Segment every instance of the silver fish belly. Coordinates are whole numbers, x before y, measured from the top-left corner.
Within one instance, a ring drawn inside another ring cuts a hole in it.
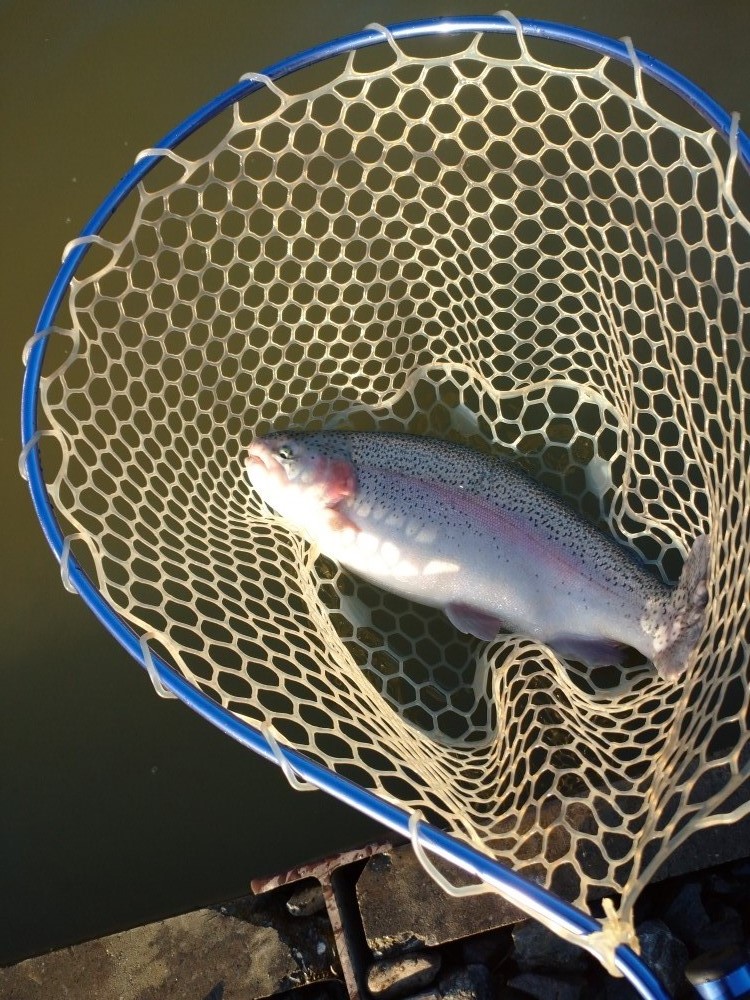
[[[457,444],[402,434],[324,432],[273,434],[252,444],[246,463],[248,478],[261,497],[296,529],[317,543],[322,552],[357,574],[393,592],[444,611],[458,629],[489,641],[501,630],[524,633],[565,656],[595,665],[620,662],[627,646],[635,648],[652,661],[662,677],[675,678],[683,672],[702,631],[707,595],[708,546],[706,536],[697,537],[676,588],[665,586],[611,539],[508,460],[487,456]]]

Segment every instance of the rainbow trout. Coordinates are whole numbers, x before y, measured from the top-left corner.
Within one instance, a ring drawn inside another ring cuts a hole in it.
[[[708,537],[696,537],[676,588],[667,587],[621,547],[510,460],[485,455],[458,444],[404,434],[343,432],[273,433],[252,443],[245,462],[248,479],[261,498],[297,531],[318,545],[320,551],[361,577],[399,595],[442,610],[459,630],[489,641],[501,631],[519,632],[549,646],[560,655],[594,666],[621,662],[627,647],[632,647],[652,661],[661,678],[675,679],[686,669],[688,658],[701,636],[707,601]]]

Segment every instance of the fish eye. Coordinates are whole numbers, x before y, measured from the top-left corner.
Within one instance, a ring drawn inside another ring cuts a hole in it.
[[[292,448],[288,445],[282,445],[277,452],[278,457],[283,461],[288,461],[294,458],[294,453]]]

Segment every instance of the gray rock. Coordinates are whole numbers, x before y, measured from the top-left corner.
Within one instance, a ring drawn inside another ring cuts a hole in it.
[[[344,994],[339,985],[328,982],[305,986],[303,994],[292,991],[284,994],[283,998],[279,998],[279,1000],[288,1000],[289,997],[303,996],[305,1000],[340,1000]],[[225,996],[220,1000],[236,1000],[236,998]]]
[[[475,964],[451,973],[440,980],[439,988],[444,1000],[493,1000],[493,991],[489,972],[483,965]]]
[[[536,921],[529,921],[513,928],[514,955],[519,968],[523,972],[539,970],[570,972],[584,972],[590,967],[586,953],[576,946],[565,941]]]
[[[742,885],[739,879],[724,874],[716,873],[712,873],[708,878],[705,884],[712,894],[723,897],[735,897],[738,893],[742,891]]]
[[[571,977],[547,975],[534,972],[524,972],[509,980],[508,986],[538,1000],[582,1000],[585,996],[585,979],[578,977]]]
[[[639,994],[631,984],[624,978],[617,978],[611,977],[604,990],[602,996],[603,1000],[639,1000]]]
[[[505,956],[509,955],[512,948],[512,940],[509,930],[503,929],[493,931],[477,936],[469,938],[461,942],[461,953],[463,960],[467,965],[474,964],[486,965],[490,969]]]
[[[746,859],[743,859],[731,866],[731,872],[734,877],[745,883],[750,883],[750,860]]]
[[[529,994],[516,989],[510,986],[506,985],[498,988],[494,995],[494,1000],[529,1000]]]
[[[274,927],[255,924],[253,919],[267,919],[268,914],[234,915],[244,907],[231,905],[220,911],[207,908],[50,953],[0,970],[0,997],[28,1000],[47,1000],[51,997],[100,997],[139,1000],[147,996],[167,1000],[183,1000],[187,997],[214,1000],[241,997],[265,998],[316,979],[332,978],[330,950],[325,955],[304,954]]]
[[[418,949],[430,948],[511,924],[525,917],[524,913],[495,893],[457,898],[449,896],[431,879],[426,876],[410,845],[404,845],[369,860],[356,884],[357,899],[368,946],[374,954],[384,956],[400,954]],[[467,874],[439,858],[434,858],[435,865],[456,885],[465,885],[473,881]]]
[[[637,933],[641,949],[641,957],[662,983],[669,994],[675,994],[685,981],[684,971],[688,958],[688,950],[684,943],[673,935],[664,922],[658,919],[646,921],[637,927]]]
[[[708,927],[695,934],[689,942],[699,952],[715,951],[730,947],[743,945],[745,939],[743,921],[741,916],[733,907],[722,905],[716,919],[711,922]]]
[[[296,892],[286,903],[287,910],[292,916],[299,917],[309,916],[323,911],[326,906],[322,887],[319,882],[307,886]]]
[[[709,927],[711,920],[703,905],[701,887],[697,882],[687,882],[679,891],[662,915],[665,923],[675,935],[688,944],[694,944],[699,936]]]
[[[431,984],[436,977],[441,965],[441,957],[439,953],[422,952],[391,959],[385,959],[375,962],[368,971],[367,986],[373,996],[386,1000],[396,997],[403,997],[414,991],[423,989]]]

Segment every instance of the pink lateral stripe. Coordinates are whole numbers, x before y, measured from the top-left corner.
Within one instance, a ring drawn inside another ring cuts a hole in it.
[[[373,471],[387,474],[408,484],[409,493],[413,495],[420,490],[429,492],[441,503],[456,510],[485,530],[501,538],[513,538],[517,546],[533,550],[541,555],[541,561],[557,566],[570,573],[580,574],[585,568],[581,560],[568,550],[534,532],[527,519],[498,509],[463,490],[394,470],[385,470],[372,466]],[[604,589],[610,590],[603,581],[593,581]]]

